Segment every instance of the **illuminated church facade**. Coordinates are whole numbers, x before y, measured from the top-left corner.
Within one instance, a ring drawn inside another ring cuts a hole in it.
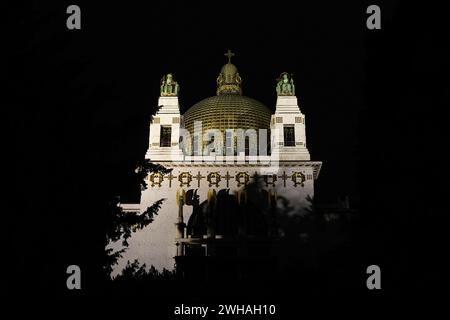
[[[154,220],[149,226],[133,234],[129,241],[130,246],[119,263],[117,270],[121,270],[129,260],[137,259],[148,266],[153,265],[158,270],[174,268],[176,257],[184,256],[194,252],[198,255],[208,256],[218,254],[217,245],[228,240],[230,244],[245,233],[241,228],[234,233],[220,226],[234,210],[228,210],[218,221],[208,225],[208,218],[201,220],[189,197],[196,197],[198,205],[204,203],[206,207],[215,199],[221,190],[225,190],[240,203],[247,201],[246,186],[257,182],[271,200],[272,205],[277,205],[277,198],[282,197],[290,202],[291,214],[297,214],[312,204],[309,199],[314,197],[314,182],[318,177],[322,163],[318,161],[311,161],[307,145],[305,130],[306,122],[295,93],[295,85],[291,74],[282,73],[273,92],[278,95],[274,112],[257,100],[244,96],[242,90],[242,79],[236,66],[230,62],[234,53],[227,52],[228,62],[222,67],[216,80],[217,88],[216,95],[202,100],[181,115],[178,96],[180,86],[171,74],[164,76],[161,82],[158,111],[150,122],[149,146],[145,158],[173,170],[166,174],[155,172],[146,177],[147,189],[142,191],[140,204],[121,204],[125,211],[143,212],[157,200],[164,198],[162,206]],[[203,223],[203,228],[197,226]]]

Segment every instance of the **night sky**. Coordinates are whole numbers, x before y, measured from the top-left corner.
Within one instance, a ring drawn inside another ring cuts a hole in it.
[[[66,29],[66,8],[73,2],[35,3],[31,7],[12,10],[7,19],[15,29],[6,39],[11,42],[8,64],[8,91],[12,98],[7,106],[12,116],[10,135],[15,146],[14,160],[15,203],[21,203],[25,212],[13,226],[13,240],[19,248],[25,248],[31,240],[36,244],[30,249],[16,251],[19,272],[26,270],[28,261],[39,261],[40,286],[55,292],[61,289],[56,279],[64,279],[58,268],[76,259],[86,265],[103,249],[96,244],[101,236],[101,212],[111,197],[119,195],[126,201],[139,201],[139,187],[133,173],[136,162],[143,159],[148,143],[149,120],[159,97],[159,82],[163,74],[173,72],[181,87],[180,100],[182,113],[198,101],[215,94],[215,80],[226,59],[223,55],[229,48],[236,54],[232,61],[238,68],[243,81],[243,93],[262,102],[274,110],[276,98],[275,80],[282,71],[293,72],[301,110],[306,116],[307,141],[312,160],[324,161],[317,185],[316,196],[319,203],[334,202],[338,196],[349,195],[353,205],[367,211],[366,219],[384,231],[376,241],[393,244],[384,257],[396,271],[412,256],[426,254],[426,261],[434,261],[433,251],[440,253],[441,247],[421,244],[410,250],[405,248],[404,236],[414,239],[418,233],[435,234],[434,244],[443,242],[439,227],[443,209],[439,200],[443,198],[444,169],[449,162],[440,154],[445,129],[449,103],[448,68],[448,35],[444,32],[442,11],[432,7],[414,7],[400,1],[375,1],[382,9],[382,30],[367,30],[366,24],[368,0],[357,4],[339,1],[297,3],[285,2],[202,2],[148,1],[146,5],[124,2],[97,4],[77,1],[82,13],[82,30],[72,31]],[[397,264],[388,259],[398,250],[409,256]],[[87,276],[94,278],[94,271]]]
[[[294,11],[272,3],[258,5],[257,11],[251,5],[241,7],[208,5],[177,4],[162,2],[146,8],[113,4],[105,6],[82,8],[82,30],[74,33],[59,27],[59,21],[67,15],[58,7],[52,6],[45,9],[36,5],[34,16],[38,24],[30,50],[35,54],[27,62],[26,69],[34,71],[30,84],[41,103],[33,109],[37,116],[56,120],[47,132],[57,146],[59,155],[72,161],[79,157],[88,163],[90,157],[99,156],[111,170],[112,191],[133,200],[129,181],[134,163],[142,159],[147,148],[149,116],[157,103],[160,79],[163,74],[174,72],[181,86],[180,101],[183,111],[202,99],[215,94],[215,80],[226,59],[223,55],[229,47],[236,55],[232,62],[237,65],[244,81],[243,86],[244,94],[259,100],[274,110],[276,99],[275,80],[281,72],[287,71],[294,74],[300,106],[307,119],[307,137],[312,159],[324,161],[323,171],[318,182],[318,196],[328,201],[335,201],[337,196],[346,194],[358,201],[358,118],[366,106],[363,90],[366,75],[364,63],[366,56],[364,38],[366,34],[364,6],[333,4],[299,5]]]

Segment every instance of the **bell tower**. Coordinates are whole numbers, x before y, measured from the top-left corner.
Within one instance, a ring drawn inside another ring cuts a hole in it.
[[[183,119],[180,113],[178,99],[179,85],[174,79],[173,74],[167,74],[161,79],[160,94],[158,104],[160,108],[153,118],[150,124],[150,129],[149,146],[145,158],[154,161],[183,161],[183,153],[179,146],[180,128]]]
[[[277,85],[276,89],[277,93],[276,111],[271,118],[271,126],[272,156],[277,157],[279,161],[292,161],[301,160],[310,161],[310,155],[306,145],[305,122],[305,116],[300,110],[295,92],[295,87],[292,75],[283,72],[277,80]]]

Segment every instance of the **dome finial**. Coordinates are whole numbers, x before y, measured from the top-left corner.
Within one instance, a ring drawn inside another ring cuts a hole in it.
[[[242,94],[242,90],[241,85],[242,80],[235,65],[231,63],[231,57],[235,55],[232,51],[228,49],[227,53],[223,54],[228,58],[228,63],[223,66],[219,75],[216,80],[217,84],[217,92],[216,90],[217,95],[222,94],[231,94],[229,93],[238,94]]]
[[[232,63],[231,62],[231,57],[235,56],[235,53],[234,53],[230,51],[232,50],[228,49],[227,53],[226,53],[223,55],[228,57],[228,64]]]

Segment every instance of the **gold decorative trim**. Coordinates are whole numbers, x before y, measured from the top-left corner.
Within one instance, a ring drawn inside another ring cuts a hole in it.
[[[198,188],[200,188],[200,182],[202,178],[205,178],[205,176],[202,176],[199,170],[198,173],[194,178],[197,179],[198,184]]]
[[[271,174],[273,175],[264,175],[264,181],[266,185],[267,188],[270,185],[276,186],[275,185],[276,180],[277,182],[277,175],[275,174]],[[270,182],[269,180],[270,177]]]
[[[217,187],[219,187],[219,183],[221,180],[221,174],[220,176],[219,172],[212,172],[207,175],[207,180],[209,184],[209,188],[210,187],[214,185]]]
[[[180,183],[180,187],[183,187],[181,186],[185,185],[189,187],[190,187],[190,183],[192,182],[192,175],[188,172],[183,172],[178,175],[178,179]]]
[[[169,180],[169,188],[171,188],[172,184],[172,180],[176,179],[177,177],[171,174],[173,173],[171,172],[167,175],[167,179]]]
[[[301,172],[294,172],[292,175],[292,180],[294,183],[294,187],[298,187],[296,186],[300,184],[303,188],[304,187],[304,183],[306,179],[305,175]]]
[[[244,186],[248,184],[250,178],[247,172],[240,172],[236,174],[235,179],[237,182],[237,187],[244,185]]]
[[[280,161],[276,162],[277,166],[282,168],[299,167],[312,167],[314,179],[317,179],[320,172],[322,166],[322,162],[320,161],[298,160],[300,161]],[[174,168],[187,167],[192,168],[207,167],[207,163],[197,163],[193,162],[182,163],[184,162],[159,161],[154,162],[160,164],[168,168]],[[245,167],[249,167],[251,166],[247,163],[238,164],[234,163],[233,164],[225,162],[218,165],[222,168]],[[270,164],[259,164],[255,167],[262,168],[267,168],[273,166]]]
[[[289,176],[287,176],[285,171],[283,171],[283,175],[279,176],[277,176],[283,180],[283,186],[286,187],[286,181],[288,177]]]
[[[151,187],[155,187],[153,186],[158,185],[158,187],[161,187],[161,185],[164,180],[164,178],[162,174],[157,172],[158,173],[152,173],[149,177],[150,183],[151,181]],[[155,178],[159,180],[155,181]]]

